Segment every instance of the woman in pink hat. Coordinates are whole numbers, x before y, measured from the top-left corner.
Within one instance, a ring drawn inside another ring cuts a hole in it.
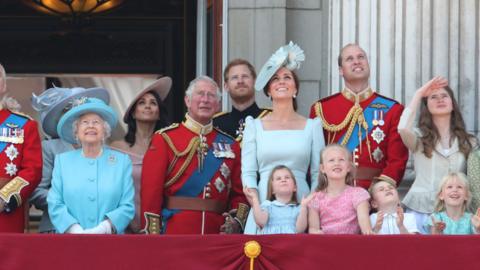
[[[144,155],[150,144],[151,138],[154,132],[168,125],[167,118],[167,111],[163,103],[171,88],[172,82],[171,77],[162,77],[138,93],[136,97],[131,102],[124,115],[123,120],[128,126],[128,130],[123,140],[118,140],[111,143],[111,147],[115,149],[123,152],[129,155],[132,161],[133,167],[133,175],[135,190],[135,202],[136,212],[135,217],[129,226],[127,232],[136,233],[140,231],[140,185],[141,169]]]

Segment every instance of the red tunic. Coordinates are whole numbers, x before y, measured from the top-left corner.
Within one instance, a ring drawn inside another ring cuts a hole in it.
[[[24,233],[25,217],[26,213],[24,208],[28,208],[28,198],[40,181],[42,172],[42,159],[41,144],[36,122],[21,114],[15,114],[28,120],[23,127],[24,138],[22,143],[13,143],[7,142],[4,149],[0,154],[0,177],[1,181],[0,190],[0,196],[3,199],[8,199],[8,205],[10,212],[3,211],[0,215],[0,232],[13,232]],[[14,113],[5,109],[0,109],[0,123],[4,123],[7,118]],[[0,141],[6,142],[1,137]],[[9,164],[9,168],[7,171],[7,164]],[[6,154],[9,153],[10,157]]]
[[[383,117],[384,125],[378,125],[372,129],[368,135],[368,139],[370,144],[370,152],[368,147],[366,138],[363,139],[361,145],[357,146],[354,152],[354,162],[359,172],[364,168],[377,169],[378,173],[376,176],[394,180],[398,185],[403,177],[408,157],[408,150],[403,143],[397,130],[398,123],[404,106],[395,101],[380,95],[370,90],[368,90],[359,95],[359,104],[363,110],[370,106],[374,107],[379,104],[371,104],[378,96],[394,102],[391,108]],[[327,144],[333,142],[338,143],[341,138],[347,131],[349,123],[342,129],[335,133],[327,131],[324,124],[338,125],[346,118],[348,113],[355,103],[355,97],[347,89],[341,92],[325,98],[318,101],[311,106],[310,115],[311,118],[320,117],[318,105],[323,112],[324,136]],[[378,127],[383,132],[384,138],[377,143],[372,136],[372,131]],[[356,183],[361,187],[368,188],[372,179],[357,178]],[[352,140],[358,134],[352,134],[349,140]],[[372,121],[367,121],[368,126],[372,128]],[[376,170],[368,170],[371,172]]]
[[[156,133],[153,138],[151,145],[144,157],[141,181],[141,202],[142,226],[148,234],[156,231],[145,227],[149,216],[155,215],[156,223],[161,216],[161,212],[165,205],[165,196],[175,196],[185,183],[192,173],[198,170],[199,164],[196,149],[191,161],[187,162],[188,154],[179,157],[170,172],[168,171],[175,158],[174,150],[164,137],[165,134],[178,152],[185,152],[192,140],[200,136],[182,123],[176,127],[171,127]],[[235,158],[221,158],[222,162],[205,187],[205,192],[201,192],[195,197],[204,200],[215,200],[226,203],[229,209],[236,209],[239,203],[246,203],[242,188],[240,167],[240,151],[239,144],[233,141],[231,148]],[[215,234],[220,232],[220,227],[224,222],[224,217],[219,213],[194,210],[181,210],[168,219],[165,231],[166,234],[201,234],[203,225],[205,234]],[[218,131],[214,129],[204,136],[210,150]],[[188,165],[173,184],[168,183],[182,168],[184,164]],[[204,167],[212,166],[205,162]]]

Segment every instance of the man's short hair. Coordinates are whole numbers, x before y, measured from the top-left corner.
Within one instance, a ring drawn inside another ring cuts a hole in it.
[[[229,62],[225,68],[223,75],[224,77],[224,81],[227,82],[228,80],[228,76],[227,76],[230,69],[235,66],[242,65],[246,65],[249,70],[253,78],[256,79],[256,73],[255,69],[251,63],[244,59],[238,58]]]
[[[190,100],[195,87],[198,82],[203,81],[209,83],[214,86],[214,87],[216,91],[217,100],[221,100],[221,93],[217,83],[211,78],[207,76],[203,75],[200,75],[190,82],[185,93],[185,97],[186,95]]]
[[[350,43],[346,45],[345,45],[340,51],[339,55],[337,59],[338,65],[338,67],[341,67],[342,65],[343,58],[342,60],[343,52],[344,50],[349,47],[353,47],[352,46],[360,48],[364,53],[366,56],[366,54],[365,50],[356,43]]]

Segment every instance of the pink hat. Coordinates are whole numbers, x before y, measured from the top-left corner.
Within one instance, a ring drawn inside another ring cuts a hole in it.
[[[153,91],[157,93],[160,97],[162,101],[164,101],[168,94],[171,88],[172,84],[172,80],[169,76],[164,76],[151,84],[144,89],[139,92],[129,105],[124,114],[123,118],[123,122],[127,123],[127,119],[130,112],[136,102],[145,94],[150,91]]]

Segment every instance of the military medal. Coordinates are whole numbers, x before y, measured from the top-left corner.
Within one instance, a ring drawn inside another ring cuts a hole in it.
[[[379,118],[378,123],[381,127],[382,126],[385,124],[384,119],[384,112],[383,110],[379,110]]]
[[[383,141],[385,137],[385,132],[384,134],[383,130],[378,127],[377,127],[372,131],[371,135],[373,139],[374,140],[379,144]]]
[[[230,175],[230,170],[228,166],[224,163],[223,162],[220,168],[220,171],[223,176],[225,179],[229,179]]]
[[[227,158],[228,156],[226,152],[226,150],[225,143],[222,141],[218,143],[217,144],[219,148],[220,154],[221,152],[220,157],[223,158]]]
[[[15,146],[12,143],[10,146],[6,148],[5,152],[8,158],[12,161],[17,157],[19,153]]]
[[[244,119],[240,119],[238,123],[239,123],[238,129],[236,131],[237,138],[241,140],[243,137],[243,133],[245,124]]]
[[[201,171],[203,170],[204,159],[207,154],[208,150],[208,145],[206,142],[206,137],[200,134],[199,137],[199,145],[197,149],[197,156],[199,165],[198,170]]]
[[[18,170],[17,166],[13,162],[13,160],[17,157],[19,153],[15,146],[12,144],[6,148],[5,152],[10,161],[11,162],[7,163],[4,169],[8,175],[12,176],[16,175],[16,174]]]
[[[219,193],[221,193],[224,189],[226,186],[225,184],[220,177],[217,177],[214,184]]]
[[[223,157],[223,153],[221,151],[218,143],[214,142],[212,144],[213,148],[213,152],[214,156],[218,158],[222,158]]]
[[[374,110],[373,113],[373,118],[372,122],[373,126],[377,126],[379,124],[378,119],[378,112],[379,112],[378,110]]]
[[[226,158],[231,158],[231,159],[235,158],[235,155],[232,149],[231,148],[230,144],[227,144],[226,142],[225,146],[226,152],[225,151],[226,155]]]
[[[8,127],[4,127],[0,128],[0,141],[3,142],[16,144],[20,144],[24,142],[24,132],[23,128],[19,128],[18,125],[12,124],[13,123],[9,123],[5,125]]]
[[[375,161],[378,163],[384,158],[384,154],[383,153],[379,147],[376,147],[376,148],[372,154]]]
[[[14,176],[16,173],[18,169],[17,168],[15,164],[11,162],[9,163],[7,163],[5,167],[6,173],[11,176]]]
[[[387,109],[388,107],[387,105],[380,103],[373,103],[375,104],[370,104],[369,106],[370,108],[379,109]]]

